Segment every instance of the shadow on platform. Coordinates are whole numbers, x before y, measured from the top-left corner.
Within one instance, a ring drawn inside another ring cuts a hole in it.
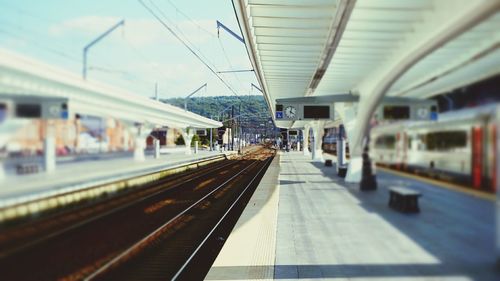
[[[437,277],[441,278],[450,277],[455,277],[464,274],[464,271],[481,279],[481,276],[488,273],[492,269],[484,266],[469,268],[466,266],[459,269],[455,266],[448,266],[445,264],[351,264],[337,265],[320,264],[316,265],[287,265],[265,266],[220,266],[212,268],[210,277],[204,280],[243,280],[251,276],[252,280],[267,279],[271,278],[278,279],[313,279],[336,278],[371,278],[420,277],[424,278],[429,277]],[[274,267],[274,276],[267,276],[269,272],[273,272]]]
[[[364,268],[369,269],[370,276],[377,276],[389,268],[389,272],[402,270],[411,276],[412,272],[416,272],[415,276],[430,274],[435,275],[465,274],[475,280],[500,280],[500,271],[496,265],[495,240],[495,203],[490,201],[459,192],[432,185],[412,179],[402,177],[382,172],[377,172],[378,190],[370,192],[359,191],[359,184],[346,183],[343,179],[337,176],[335,164],[331,167],[325,167],[323,163],[310,163],[322,172],[324,176],[332,180],[331,189],[337,189],[340,185],[359,201],[360,206],[369,212],[379,216],[423,249],[442,263],[435,265],[350,265],[342,268],[352,269],[356,267],[356,272],[367,272]],[[405,186],[420,191],[423,195],[419,202],[421,212],[416,214],[400,213],[388,207],[389,196],[388,187],[393,186]],[[327,266],[327,268],[334,268],[337,266]]]

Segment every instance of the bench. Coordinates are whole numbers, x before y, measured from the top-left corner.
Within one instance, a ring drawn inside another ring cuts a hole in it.
[[[418,213],[420,210],[418,204],[418,198],[423,195],[419,192],[405,187],[390,187],[389,190],[390,197],[389,200],[389,207],[403,212],[412,213]]]
[[[39,165],[36,163],[20,163],[22,164],[17,164],[16,168],[17,174],[25,174],[38,173],[39,171]]]

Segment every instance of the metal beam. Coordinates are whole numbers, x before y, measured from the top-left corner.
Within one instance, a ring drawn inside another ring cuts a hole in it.
[[[113,26],[84,47],[83,52],[83,63],[82,76],[84,80],[86,80],[87,74],[87,57],[88,49],[97,43],[116,29],[120,26],[124,25],[125,24],[125,20],[123,18],[122,20]]]
[[[292,98],[276,99],[276,103],[279,104],[285,103],[288,104],[292,103],[307,104],[335,103],[340,102],[359,102],[359,96],[348,93],[346,94],[340,94],[320,96],[313,96]],[[381,101],[387,103],[398,103],[421,104],[425,104],[429,103],[429,100],[425,99],[410,98],[406,97],[402,97],[384,96]]]
[[[219,21],[218,20],[216,21],[217,25],[217,34],[219,37],[219,31],[221,27],[225,30],[231,35],[240,41],[244,44],[245,44],[245,42],[243,38],[234,32]]]
[[[184,108],[187,112],[187,100],[193,95],[202,89],[202,88],[207,87],[207,83],[205,83],[187,96],[186,97],[184,100]]]

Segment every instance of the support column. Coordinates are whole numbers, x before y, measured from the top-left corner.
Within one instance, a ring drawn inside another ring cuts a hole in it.
[[[197,154],[198,152],[198,141],[195,141],[194,144],[194,154]]]
[[[494,135],[496,138],[494,147],[496,148],[496,155],[494,158],[496,161],[495,165],[496,169],[495,175],[494,186],[496,190],[496,231],[496,240],[497,264],[500,269],[500,181],[499,177],[500,173],[500,107],[497,107]]]
[[[52,129],[48,123],[47,122],[47,126],[46,135],[44,141],[44,163],[45,171],[50,173],[51,172],[55,171],[56,167],[56,145],[54,133],[53,128]]]
[[[312,155],[312,160],[318,162],[324,162],[324,160],[322,154],[323,153],[321,145],[322,145],[322,140],[324,133],[324,121],[316,121],[314,125],[312,126],[313,130],[314,139]]]
[[[296,148],[297,146],[297,151],[300,151],[301,148],[300,141],[297,141],[297,145]]]
[[[130,133],[127,128],[125,131],[124,129],[123,136],[123,150],[125,151],[129,151],[129,135]]]
[[[154,155],[155,159],[159,159],[160,157],[160,140],[158,139],[154,139],[153,143],[154,145]]]
[[[346,159],[346,147],[345,134],[345,130],[343,125],[340,125],[336,143],[337,159],[336,168],[337,166],[337,174],[341,177],[346,177],[346,175],[348,167]]]
[[[138,124],[136,128],[137,130],[137,134],[135,139],[134,148],[134,159],[135,161],[140,162],[145,161],[145,157],[146,139],[151,131],[152,128],[148,127],[144,124]]]
[[[186,155],[190,155],[192,154],[191,147],[191,142],[194,135],[192,132],[190,133],[189,131],[194,131],[187,128],[186,129],[182,129],[182,136],[184,140],[186,149],[185,153]]]
[[[139,134],[136,138],[135,140],[134,153],[134,160],[138,162],[142,162],[145,161],[145,155],[144,151],[145,147],[145,143],[146,139],[144,138]]]
[[[4,181],[6,176],[5,171],[4,161],[2,159],[0,162],[0,182]]]
[[[305,126],[303,130],[302,129],[303,137],[303,155],[306,156],[310,155],[309,148],[309,134],[310,126]]]
[[[362,161],[362,156],[361,158],[362,151],[361,147],[352,141],[356,128],[357,106],[348,106],[344,105],[339,111],[342,118],[346,136],[346,140],[348,141],[350,153],[350,158],[347,167],[347,171],[345,181],[351,183],[360,183],[361,179]]]
[[[372,168],[372,164],[371,160],[369,156],[369,136],[366,140],[364,151],[362,155],[362,173],[361,171],[362,176],[360,184],[360,190],[366,191],[369,190],[375,190],[377,189],[377,185],[376,178],[373,172]]]

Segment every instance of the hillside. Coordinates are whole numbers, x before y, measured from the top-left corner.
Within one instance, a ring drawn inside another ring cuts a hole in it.
[[[271,117],[266,103],[263,97],[264,96],[251,95],[247,96],[241,96],[240,98],[233,96],[198,97],[190,98],[188,102],[188,110],[206,117],[212,117],[212,120],[222,116],[224,120],[230,118],[228,117],[231,113],[231,105],[234,105],[235,115],[236,117],[241,104],[241,108],[242,122],[244,122],[251,126],[253,125],[257,126],[261,123],[268,120]],[[184,109],[184,98],[171,98],[169,99],[162,99],[161,101]],[[223,113],[220,112],[227,108],[227,110]]]

